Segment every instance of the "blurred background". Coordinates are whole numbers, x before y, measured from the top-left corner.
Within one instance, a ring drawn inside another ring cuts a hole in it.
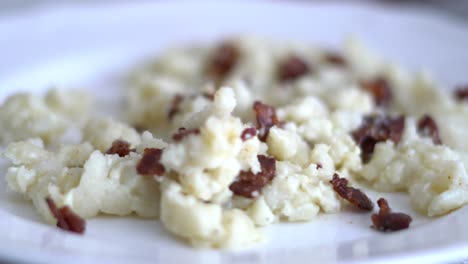
[[[423,6],[458,16],[463,19],[468,20],[468,0],[331,0],[334,2],[381,2],[393,4],[417,6]],[[0,12],[8,12],[16,9],[31,8],[40,6],[57,4],[78,3],[113,2],[124,2],[128,0],[0,0]],[[329,2],[330,0],[291,0],[294,1],[325,2]],[[130,0],[131,1],[150,1],[148,0]],[[178,0],[181,1],[198,1],[196,0]],[[223,0],[226,1],[237,1],[235,0]],[[239,1],[250,1],[248,0],[236,0]],[[152,0],[155,1],[165,1],[163,0]],[[278,2],[282,0],[274,0]],[[168,0],[171,1],[178,1],[176,0]]]
[[[369,2],[391,4],[433,9],[434,11],[443,12],[455,16],[468,22],[468,0],[283,0],[286,1],[321,2],[331,2],[329,1],[338,2]],[[0,0],[0,13],[11,12],[28,8],[34,8],[57,4],[64,5],[72,3],[88,3],[104,2],[147,1],[151,0]],[[155,1],[198,1],[196,0],[152,0]],[[222,1],[250,1],[248,0],[219,0]],[[273,0],[277,2],[282,0]]]

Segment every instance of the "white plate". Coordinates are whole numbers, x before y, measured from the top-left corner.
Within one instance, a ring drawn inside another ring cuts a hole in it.
[[[388,58],[414,69],[428,68],[440,82],[448,87],[466,80],[468,33],[461,24],[435,14],[414,10],[352,5],[263,2],[196,3],[192,2],[159,2],[136,4],[124,3],[57,7],[0,18],[0,98],[20,89],[39,91],[53,84],[69,87],[85,87],[116,106],[119,82],[124,71],[147,56],[177,42],[205,41],[240,33],[257,33],[269,36],[299,39],[337,46],[346,35],[353,33]],[[188,263],[272,263],[352,262],[379,261],[398,263],[425,263],[453,260],[468,256],[468,207],[436,220],[419,217],[410,209],[406,196],[386,194],[395,210],[409,212],[415,219],[410,230],[389,234],[380,234],[369,228],[370,215],[346,212],[336,215],[322,216],[310,223],[282,224],[264,229],[269,241],[254,248],[235,252],[192,249],[175,240],[161,228],[158,222],[124,218],[100,218],[89,221],[86,235],[80,236],[66,233],[41,223],[30,205],[7,191],[2,178],[0,185],[0,257],[30,262],[59,263],[109,262]],[[377,194],[371,193],[372,198],[378,198]]]

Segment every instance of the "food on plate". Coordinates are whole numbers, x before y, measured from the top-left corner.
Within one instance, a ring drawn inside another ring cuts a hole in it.
[[[380,209],[378,213],[372,215],[373,227],[381,231],[389,231],[387,230],[395,231],[408,228],[412,220],[412,219],[409,215],[402,213],[392,213],[387,201],[383,198],[380,198],[377,202]]]
[[[461,101],[466,100],[464,101],[468,100],[468,85],[463,86],[457,87],[455,91],[455,95],[456,99]]]
[[[57,208],[54,201],[50,198],[46,198],[46,202],[52,214],[57,220],[57,227],[61,228],[61,229],[76,233],[83,234],[85,230],[86,224],[84,220],[79,216],[74,213],[67,205],[61,208]]]
[[[33,137],[39,137],[46,143],[55,143],[71,128],[78,127],[83,121],[82,117],[87,115],[90,110],[91,104],[91,97],[87,93],[77,90],[63,90],[55,88],[48,91],[46,95],[41,96],[34,95],[30,93],[22,92],[13,95],[6,99],[0,107],[0,122],[2,125],[0,131],[0,143],[4,145],[15,141],[26,140]],[[80,101],[75,99],[80,97]]]
[[[348,184],[348,180],[344,178],[340,178],[338,174],[335,173],[330,183],[332,184],[334,191],[338,193],[343,199],[348,200],[352,204],[358,208],[363,210],[372,211],[374,207],[373,203],[365,193],[358,189],[351,187],[347,186]]]
[[[28,94],[11,95],[0,109],[0,118],[5,124],[0,131],[0,140],[7,145],[3,155],[11,161],[6,177],[9,188],[30,199],[42,217],[48,222],[68,231],[83,232],[84,226],[79,217],[87,219],[102,214],[122,216],[131,215],[159,220],[168,231],[195,246],[222,248],[244,247],[265,240],[259,228],[285,221],[296,222],[312,221],[320,214],[340,213],[349,204],[369,213],[374,227],[383,231],[395,231],[409,227],[412,217],[403,213],[393,213],[385,199],[378,199],[379,212],[372,215],[375,197],[366,194],[366,190],[374,190],[384,197],[386,192],[407,192],[412,206],[418,213],[432,217],[444,215],[468,203],[468,142],[464,139],[468,128],[468,108],[466,88],[462,86],[452,95],[445,93],[425,75],[410,72],[383,60],[365,49],[355,40],[346,41],[342,52],[299,42],[243,37],[215,44],[170,49],[155,60],[134,70],[124,88],[124,121],[90,115],[89,104],[73,101],[76,91],[52,90],[44,98]],[[70,143],[60,138],[69,124],[81,131],[81,142]]]

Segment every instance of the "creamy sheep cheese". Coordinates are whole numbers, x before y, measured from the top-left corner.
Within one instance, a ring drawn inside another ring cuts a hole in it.
[[[159,184],[150,177],[142,177],[138,175],[135,167],[141,156],[138,152],[132,153],[124,157],[102,153],[87,142],[77,145],[62,145],[57,152],[52,152],[45,149],[42,140],[38,139],[29,140],[10,144],[3,154],[13,162],[13,166],[8,169],[6,177],[8,185],[12,190],[24,194],[27,199],[31,199],[40,214],[49,222],[53,223],[54,221],[43,197],[50,197],[59,205],[67,205],[82,217],[87,218],[93,217],[101,213],[111,214],[123,216],[135,213],[139,216],[153,218],[158,217]],[[165,143],[156,141],[147,143],[152,146],[163,147]],[[148,140],[152,140],[151,136],[145,135]]]
[[[74,102],[76,91],[52,90],[43,98],[24,93],[10,96],[0,108],[0,140],[6,147],[3,155],[11,161],[6,177],[9,188],[32,201],[40,215],[49,223],[57,222],[46,201],[50,197],[59,207],[67,206],[80,217],[90,218],[103,214],[122,216],[129,215],[158,219],[169,232],[196,247],[235,248],[251,245],[266,240],[259,228],[281,222],[313,221],[319,214],[339,213],[349,198],[343,197],[331,180],[336,174],[344,181],[382,192],[406,192],[412,205],[418,213],[432,217],[446,214],[468,204],[468,143],[463,137],[468,131],[468,103],[446,94],[425,75],[412,73],[388,63],[368,51],[355,40],[346,41],[342,53],[307,44],[245,37],[230,40],[211,46],[171,49],[151,63],[135,69],[125,86],[124,93],[126,122],[86,115],[90,104]],[[61,143],[60,137],[72,122],[80,123],[81,144]]]
[[[0,130],[0,143],[5,144],[34,137],[39,137],[47,143],[51,143],[55,142],[71,127],[82,122],[90,109],[91,103],[91,98],[87,93],[77,90],[68,90],[66,91],[55,88],[50,90],[43,97],[27,93],[18,93],[9,97],[0,107],[0,123],[2,124]],[[80,97],[80,101],[75,99]]]

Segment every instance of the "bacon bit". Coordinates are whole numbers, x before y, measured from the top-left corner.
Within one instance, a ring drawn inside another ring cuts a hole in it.
[[[240,52],[237,46],[234,43],[226,42],[216,48],[210,60],[207,68],[207,72],[210,77],[214,79],[217,84],[223,81],[228,73],[232,70],[237,63],[240,56]]]
[[[392,92],[390,86],[390,85],[387,80],[382,77],[380,77],[373,80],[371,80],[361,81],[361,87],[366,91],[372,94],[375,103],[379,106],[386,106],[391,102],[392,98]]]
[[[187,129],[183,127],[179,128],[177,133],[175,133],[172,137],[173,140],[177,142],[180,141],[191,134],[196,135],[197,135],[201,132],[200,131],[199,129]]]
[[[324,59],[327,63],[332,64],[338,66],[346,66],[347,64],[346,59],[340,54],[330,52],[326,54],[325,53]]]
[[[61,207],[63,208],[58,209],[54,201],[50,197],[46,197],[46,202],[52,214],[57,220],[57,227],[64,230],[80,234],[84,234],[86,226],[86,222],[81,217],[76,214],[67,206]]]
[[[257,132],[256,128],[252,127],[244,129],[241,135],[241,138],[244,142],[245,141],[249,139],[254,137],[257,133]]]
[[[344,199],[348,201],[355,206],[360,209],[368,211],[372,211],[374,206],[372,202],[365,193],[358,189],[352,187],[348,187],[348,180],[344,178],[340,178],[338,174],[335,173],[332,180],[329,181],[332,185],[335,192],[336,192]]]
[[[412,220],[412,219],[409,215],[402,213],[392,213],[387,201],[383,198],[380,198],[377,202],[380,209],[378,214],[372,214],[371,218],[373,223],[373,227],[378,230],[383,231],[396,231],[408,228]]]
[[[457,87],[454,93],[455,96],[457,100],[461,101],[465,101],[468,102],[468,85],[465,85]]]
[[[180,112],[180,106],[184,99],[184,98],[182,95],[178,94],[174,96],[172,101],[168,113],[168,119],[171,120],[172,120],[174,116]]]
[[[316,169],[318,170],[323,168],[322,164],[318,163],[316,165]]]
[[[144,126],[140,124],[134,124],[133,127],[136,131],[137,129],[137,132],[141,133],[145,131],[146,130],[145,126]]]
[[[211,101],[214,101],[214,93],[204,92],[202,94],[203,97]]]
[[[260,194],[262,188],[267,184],[275,177],[276,171],[276,159],[262,155],[257,156],[261,167],[261,171],[255,175],[250,171],[241,171],[238,177],[238,180],[232,183],[229,188],[236,195],[242,196],[248,198],[254,198],[258,195],[255,194]]]
[[[130,152],[134,152],[136,150],[134,149],[130,149],[130,143],[126,142],[128,141],[120,140],[119,139],[114,141],[113,141],[112,145],[108,150],[106,153],[107,154],[117,154],[120,156],[118,157],[123,157],[127,156]]]
[[[363,124],[359,128],[352,132],[352,136],[361,149],[361,157],[364,163],[366,163],[371,159],[374,149],[375,145],[379,142],[385,141],[389,139],[393,141],[396,145],[400,142],[403,132],[405,125],[405,119],[402,115],[394,118],[387,116],[368,116],[364,118]]]
[[[281,63],[280,64],[278,70],[278,79],[283,82],[290,81],[294,80],[304,75],[310,71],[310,69],[308,65],[299,57],[295,55],[292,55],[287,58]]]
[[[255,111],[257,124],[257,128],[259,131],[259,139],[264,142],[266,141],[270,128],[276,125],[281,128],[282,124],[277,118],[275,109],[271,106],[264,104],[259,101],[255,101],[253,105],[253,110]]]
[[[138,173],[142,175],[151,176],[155,175],[160,176],[161,176],[165,173],[165,169],[164,167],[160,162],[163,150],[162,149],[150,148],[146,148],[145,147],[143,156],[139,163],[138,163],[136,168]]]
[[[421,135],[428,137],[431,137],[434,144],[438,145],[442,144],[442,142],[439,134],[438,127],[436,123],[432,118],[432,117],[428,115],[424,115],[424,116],[420,118],[417,125],[418,131]]]

